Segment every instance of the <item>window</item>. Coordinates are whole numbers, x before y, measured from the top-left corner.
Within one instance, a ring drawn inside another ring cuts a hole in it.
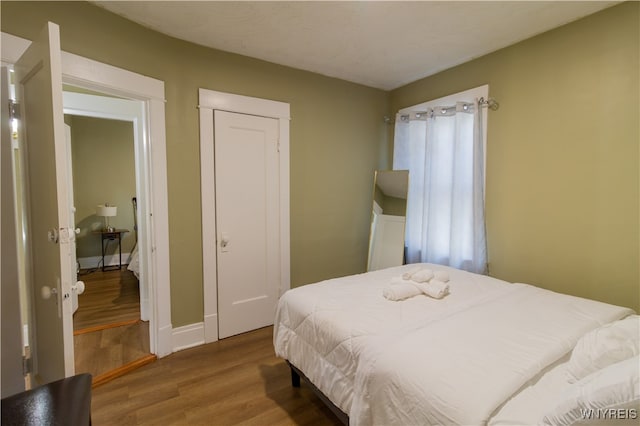
[[[425,262],[442,264],[478,273],[486,273],[487,263],[484,212],[484,178],[486,129],[486,116],[483,112],[484,100],[488,98],[488,85],[400,110],[396,117],[394,145],[394,169],[409,169],[410,175],[406,236],[407,258],[408,263]]]

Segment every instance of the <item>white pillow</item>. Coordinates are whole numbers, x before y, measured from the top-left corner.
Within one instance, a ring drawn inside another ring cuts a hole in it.
[[[569,386],[563,395],[562,401],[551,411],[545,415],[542,422],[547,425],[571,425],[577,423],[599,423],[608,425],[618,423],[637,425],[640,418],[640,356],[635,356],[597,371]]]
[[[567,366],[567,376],[569,383],[573,383],[602,368],[640,354],[640,316],[632,315],[620,320],[604,325],[586,334],[577,342]]]

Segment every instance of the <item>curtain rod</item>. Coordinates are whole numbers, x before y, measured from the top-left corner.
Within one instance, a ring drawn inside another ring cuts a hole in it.
[[[498,110],[499,108],[499,103],[494,99],[490,97],[489,98],[485,100],[485,98],[481,97],[478,102],[479,102],[479,105],[488,107],[490,109],[494,111]]]
[[[478,99],[478,104],[482,107],[486,107],[493,111],[495,111],[499,109],[499,104],[495,99],[490,97],[486,99],[482,97]],[[388,116],[384,116],[383,119],[386,124],[392,124],[396,123],[394,119]]]

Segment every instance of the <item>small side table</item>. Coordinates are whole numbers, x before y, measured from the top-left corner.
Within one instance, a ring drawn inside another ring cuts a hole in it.
[[[122,255],[121,244],[122,234],[129,232],[129,230],[125,229],[115,229],[111,231],[107,230],[95,231],[95,233],[101,233],[102,263],[102,271],[110,270],[121,269],[122,263]],[[117,267],[115,265],[111,267],[107,268],[105,265],[105,241],[112,241],[116,239],[118,243],[119,259],[119,263]]]

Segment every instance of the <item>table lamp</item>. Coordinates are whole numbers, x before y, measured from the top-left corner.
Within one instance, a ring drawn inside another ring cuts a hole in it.
[[[111,206],[106,203],[103,205],[98,205],[96,209],[96,215],[105,217],[105,231],[109,232],[113,232],[115,229],[109,225],[109,217],[115,217],[117,212],[117,206]]]

